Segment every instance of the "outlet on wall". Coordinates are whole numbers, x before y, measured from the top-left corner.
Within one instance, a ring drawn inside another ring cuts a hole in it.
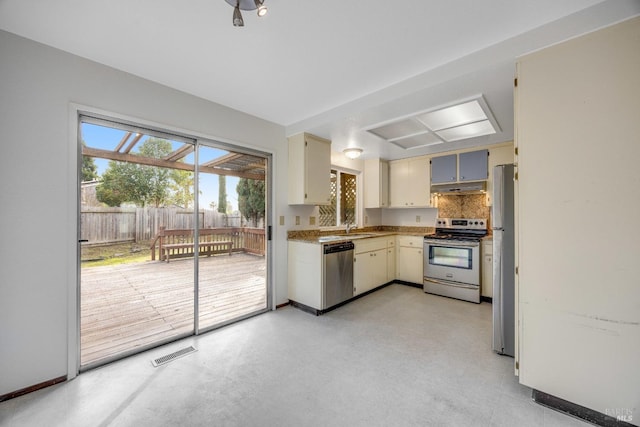
[[[284,216],[280,216],[279,219],[279,224],[280,226],[284,226],[285,224],[285,218]]]
[[[315,225],[316,221],[316,217],[314,216],[310,216],[309,219],[309,225]]]
[[[295,225],[299,226],[300,224],[300,216],[296,215],[298,216],[295,216]]]
[[[416,223],[420,223],[421,221],[421,217],[420,215],[416,215]]]

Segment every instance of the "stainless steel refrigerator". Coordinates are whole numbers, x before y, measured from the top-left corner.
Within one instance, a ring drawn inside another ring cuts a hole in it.
[[[492,299],[493,321],[493,350],[498,353],[511,356],[515,356],[515,239],[514,196],[514,164],[495,166],[493,172],[493,194],[492,219],[493,241],[493,295]]]

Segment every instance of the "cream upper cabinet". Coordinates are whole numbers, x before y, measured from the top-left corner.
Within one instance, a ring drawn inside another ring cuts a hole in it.
[[[377,158],[372,159],[366,159],[364,162],[364,208],[383,208],[389,206],[389,162]]]
[[[489,177],[487,183],[487,196],[486,200],[487,206],[492,206],[493,174],[493,168],[498,165],[514,163],[514,147],[512,143],[508,145],[496,147],[489,150]]]
[[[330,201],[331,146],[331,141],[317,137],[311,134],[303,133],[288,138],[288,203],[303,205],[327,205]]]
[[[390,207],[431,207],[431,200],[429,187],[430,177],[430,165],[429,158],[425,157],[417,157],[406,159],[393,161],[389,162],[390,200]]]

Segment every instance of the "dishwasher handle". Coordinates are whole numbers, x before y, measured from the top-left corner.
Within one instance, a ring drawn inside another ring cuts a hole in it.
[[[355,246],[354,243],[349,241],[350,242],[345,242],[329,244],[325,244],[324,247],[324,251],[323,251],[325,255],[328,254],[347,251],[352,250],[354,250]]]

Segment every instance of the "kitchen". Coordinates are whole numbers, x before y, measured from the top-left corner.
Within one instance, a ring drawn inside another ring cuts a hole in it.
[[[476,184],[481,184],[480,189],[468,190],[461,194],[458,190],[453,195],[439,194],[435,191],[446,191],[436,185],[429,189],[431,178],[430,169],[433,159],[427,155],[410,159],[421,167],[413,170],[414,175],[404,177],[409,182],[414,182],[411,198],[413,205],[409,208],[397,205],[394,189],[409,186],[396,183],[397,175],[394,171],[409,162],[405,160],[387,162],[379,159],[367,159],[355,165],[356,161],[349,161],[352,171],[359,167],[363,172],[362,180],[364,188],[359,192],[364,200],[359,205],[372,206],[371,195],[377,196],[375,201],[378,207],[365,208],[356,221],[364,224],[349,232],[357,238],[355,254],[370,252],[387,249],[390,266],[381,274],[379,279],[369,283],[359,283],[358,268],[355,274],[355,293],[359,294],[396,279],[423,286],[423,236],[436,232],[438,218],[482,218],[486,221],[477,231],[489,235],[493,182],[493,169],[496,165],[513,163],[513,143],[506,143],[479,150],[465,150],[454,152],[454,156],[481,153],[480,163],[485,179],[470,181]],[[343,227],[333,227],[326,231],[315,228],[289,232],[289,299],[296,301],[299,290],[297,284],[310,286],[309,281],[302,279],[310,263],[302,254],[308,249],[304,242],[318,239],[325,240],[332,235],[343,234],[336,239],[350,237]],[[477,277],[473,280],[476,285],[480,284],[480,265],[482,265],[482,287],[477,289],[475,302],[480,303],[480,293],[486,301],[491,301],[492,293],[491,240],[484,238],[482,256],[478,250],[472,264]],[[317,294],[315,300],[308,305],[316,309],[324,309]],[[363,234],[368,237],[367,242],[374,246],[364,249],[357,248],[363,245]],[[307,223],[315,223],[315,213],[301,220]],[[375,265],[387,264],[387,258],[380,257]],[[295,266],[299,266],[301,278],[297,280]],[[333,153],[334,162],[340,157],[340,153]],[[290,144],[297,144],[297,138],[290,138]],[[296,302],[303,304],[308,300],[304,299]],[[322,181],[317,177],[311,181]],[[395,234],[397,242],[392,241]],[[385,231],[389,236],[385,240]],[[319,273],[318,280],[323,277]]]

